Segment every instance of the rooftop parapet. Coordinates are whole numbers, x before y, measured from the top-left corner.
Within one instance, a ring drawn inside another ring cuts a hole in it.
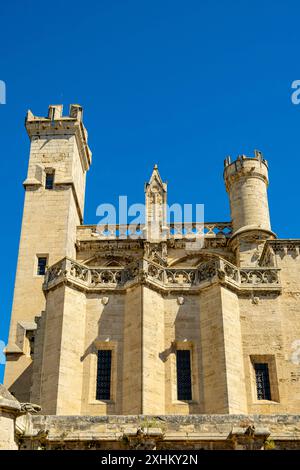
[[[262,152],[258,150],[254,150],[254,157],[249,157],[243,154],[238,156],[236,160],[235,161],[231,161],[231,156],[227,156],[224,161],[224,168],[225,168],[231,165],[238,164],[240,161],[241,165],[243,161],[248,160],[252,160],[250,161],[256,160],[259,162],[263,163],[268,167],[267,159],[266,161],[263,157],[263,156]]]
[[[83,109],[80,105],[76,104],[71,104],[69,109],[69,113],[67,116],[63,116],[63,104],[57,104],[55,105],[49,105],[48,110],[48,114],[46,117],[36,116],[29,110],[28,110],[26,118],[26,122],[37,121],[43,121],[48,122],[46,121],[63,120],[75,120],[82,121],[83,117]]]
[[[110,225],[106,224],[101,225],[83,225],[77,227],[77,235],[78,241],[103,240],[132,239],[132,240],[141,239],[146,239],[144,229],[145,225],[143,224]],[[206,238],[230,238],[232,231],[231,222],[209,222],[199,223],[194,222],[190,223],[171,223],[167,224],[167,232],[168,234],[165,239],[175,240],[178,239],[190,240],[202,235]]]

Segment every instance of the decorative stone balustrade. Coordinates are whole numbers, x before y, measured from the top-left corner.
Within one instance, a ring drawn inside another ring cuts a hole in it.
[[[44,288],[47,289],[61,281],[63,279],[70,281],[74,281],[83,287],[90,288],[114,287],[123,285],[128,281],[135,278],[138,271],[136,263],[134,266],[130,265],[125,269],[121,268],[106,267],[100,268],[90,268],[86,266],[68,258],[64,258],[48,269],[45,276]]]
[[[167,226],[167,230],[164,231],[166,239],[189,239],[202,236],[207,237],[223,237],[227,238],[231,236],[232,230],[231,222],[212,222],[203,224],[197,223],[188,223],[184,224],[180,223],[172,223]],[[130,239],[146,239],[146,229],[145,225],[137,224],[118,225],[98,225],[82,226],[78,227],[78,232],[79,240],[84,240],[93,238],[101,240]]]
[[[68,282],[82,289],[95,290],[124,289],[132,283],[141,282],[146,282],[165,290],[197,290],[208,283],[219,282],[234,290],[262,290],[281,291],[279,269],[266,267],[239,268],[221,258],[215,258],[201,264],[195,268],[179,268],[165,267],[151,261],[143,259],[134,262],[123,268],[106,267],[100,268],[90,268],[69,258],[65,258],[49,268],[45,276],[44,290],[48,290],[62,282]]]

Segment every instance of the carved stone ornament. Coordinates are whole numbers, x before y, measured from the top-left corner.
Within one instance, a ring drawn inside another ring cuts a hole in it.
[[[41,411],[41,406],[37,405],[38,404],[28,403],[21,403],[21,410],[22,412],[31,413],[39,413],[37,412]]]
[[[103,305],[107,305],[109,301],[109,297],[105,297],[107,296],[103,297],[102,298],[102,303]]]
[[[165,289],[176,289],[181,293],[188,289],[201,289],[204,282],[221,282],[239,291],[247,289],[250,293],[254,286],[256,290],[270,290],[281,292],[281,286],[279,274],[280,269],[272,267],[238,267],[222,258],[214,258],[197,266],[183,268],[171,267],[144,259],[142,263],[139,259],[133,263],[122,267],[106,266],[97,268],[89,267],[68,258],[64,258],[47,270],[43,287],[45,291],[62,282],[69,282],[81,289],[89,290],[110,291],[119,289],[123,290],[134,283],[149,283],[157,288]],[[101,300],[105,306],[108,302],[108,298],[104,296]]]
[[[185,300],[183,296],[179,296],[177,299],[177,301],[179,305],[183,305]]]

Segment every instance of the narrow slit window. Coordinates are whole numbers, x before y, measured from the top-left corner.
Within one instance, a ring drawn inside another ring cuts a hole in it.
[[[254,366],[256,380],[257,398],[259,400],[271,400],[271,393],[270,386],[269,371],[268,364],[266,363],[255,363]]]
[[[45,184],[45,188],[49,190],[52,190],[54,185],[54,172],[47,172],[46,175]]]
[[[111,356],[112,350],[98,350],[98,356],[97,375],[96,398],[98,400],[110,400],[111,396]]]
[[[42,276],[45,275],[47,263],[47,257],[38,257],[37,274],[38,275]]]
[[[191,365],[190,350],[176,350],[177,374],[177,396],[178,400],[191,400],[192,398],[191,370]]]

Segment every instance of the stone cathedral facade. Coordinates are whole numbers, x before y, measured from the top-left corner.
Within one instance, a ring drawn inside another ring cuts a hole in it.
[[[24,184],[25,200],[9,340],[6,350],[7,360],[4,383],[19,415],[18,436],[24,447],[83,448],[89,444],[99,448],[245,448],[262,448],[271,437],[278,448],[291,448],[300,442],[300,239],[281,239],[272,231],[268,205],[268,164],[259,151],[250,158],[243,155],[232,161],[228,157],[224,163],[224,180],[230,203],[231,217],[229,222],[204,223],[204,241],[198,249],[189,247],[197,237],[198,225],[168,224],[164,208],[167,201],[167,188],[155,165],[149,182],[145,185],[146,217],[144,225],[135,227],[135,233],[128,237],[128,226],[83,225],[86,174],[92,162],[80,106],[72,105],[68,116],[62,116],[62,106],[50,106],[48,117],[36,117],[29,111],[26,118],[26,129],[31,142],[28,171]],[[38,414],[25,423],[21,413],[28,413],[28,404],[33,403]],[[150,226],[154,218],[158,228],[154,236]]]

